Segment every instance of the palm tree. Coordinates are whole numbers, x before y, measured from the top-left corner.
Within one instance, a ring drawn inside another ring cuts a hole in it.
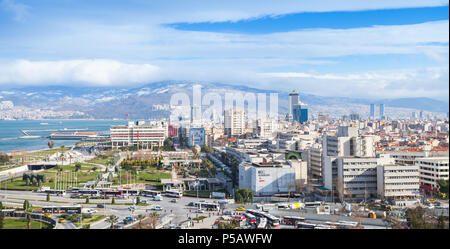
[[[114,215],[111,215],[104,221],[111,224],[111,227],[109,228],[113,229],[114,228],[114,224],[118,222],[119,220],[119,218],[118,217]]]
[[[149,216],[151,223],[152,227],[150,228],[155,229],[160,215],[158,213],[154,212],[153,212],[149,214]]]
[[[141,224],[142,220],[146,217],[142,214],[139,214],[137,217],[137,218],[139,221],[139,228],[141,228]]]

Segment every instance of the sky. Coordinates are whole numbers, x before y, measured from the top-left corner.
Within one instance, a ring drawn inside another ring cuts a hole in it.
[[[380,98],[427,97],[449,101],[449,0],[382,0],[372,1],[350,0],[280,0],[276,1],[254,0],[211,1],[207,0],[129,0],[0,0],[0,87],[60,85],[107,86],[129,87],[165,80],[185,80],[203,82],[216,82],[287,91],[294,89],[300,92],[325,96]]]

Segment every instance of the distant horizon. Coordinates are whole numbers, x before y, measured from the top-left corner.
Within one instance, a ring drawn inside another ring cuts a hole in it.
[[[0,85],[0,101],[2,101],[1,91],[16,90],[25,90],[28,88],[34,89],[45,88],[85,88],[108,89],[134,89],[146,87],[153,85],[153,84],[174,82],[172,84],[181,84],[185,83],[190,84],[218,84],[230,86],[245,87],[252,89],[266,91],[271,91],[278,92],[284,94],[288,94],[290,91],[295,90],[302,95],[309,95],[321,97],[346,98],[376,101],[387,100],[412,99],[428,99],[446,102],[449,103],[449,96],[445,99],[432,98],[426,96],[408,97],[408,96],[392,98],[385,98],[377,97],[379,98],[363,97],[354,97],[335,95],[331,96],[327,95],[321,95],[310,93],[303,91],[299,88],[292,89],[286,90],[267,89],[259,88],[252,86],[243,85],[238,85],[230,83],[220,82],[193,81],[185,80],[161,80],[163,81],[158,81],[139,84],[140,85],[124,86],[105,86],[67,85],[61,84],[43,85],[35,86],[37,85],[25,86],[13,86],[7,87]]]

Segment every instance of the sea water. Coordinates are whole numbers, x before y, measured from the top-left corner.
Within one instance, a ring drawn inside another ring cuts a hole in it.
[[[6,152],[16,150],[39,150],[48,148],[48,144],[49,140],[45,138],[35,138],[19,139],[25,134],[22,134],[21,130],[29,130],[28,134],[32,136],[48,137],[53,132],[76,132],[72,129],[79,129],[80,132],[96,132],[105,134],[109,134],[110,125],[128,124],[126,120],[0,120],[0,152]],[[79,140],[54,140],[54,147],[73,145]]]

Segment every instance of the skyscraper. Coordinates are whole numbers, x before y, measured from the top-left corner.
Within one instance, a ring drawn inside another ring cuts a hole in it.
[[[308,110],[307,105],[303,104],[298,104],[293,106],[293,120],[294,120],[300,123],[303,123],[308,121]]]
[[[290,92],[289,97],[289,120],[292,120],[294,113],[293,115],[294,106],[299,104],[299,94],[294,90]]]
[[[384,104],[380,104],[379,107],[380,108],[379,113],[380,115],[380,119],[384,119]]]
[[[370,118],[374,118],[375,114],[375,104],[370,104]]]

